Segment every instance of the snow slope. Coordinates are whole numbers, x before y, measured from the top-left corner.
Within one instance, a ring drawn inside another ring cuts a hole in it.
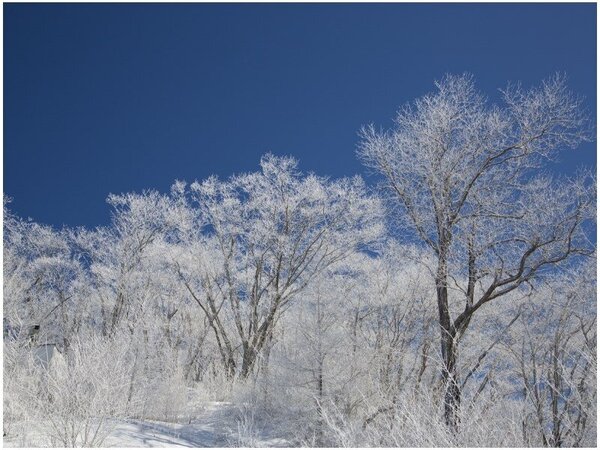
[[[156,421],[128,420],[113,421],[114,428],[111,433],[103,442],[103,447],[185,447],[189,448],[200,447],[250,447],[285,447],[291,445],[286,440],[271,436],[263,430],[254,429],[240,417],[240,408],[230,403],[222,402],[209,402],[204,405],[201,411],[195,419],[186,424]],[[15,435],[3,438],[4,447],[48,446],[49,445],[39,433],[30,433],[26,435]]]

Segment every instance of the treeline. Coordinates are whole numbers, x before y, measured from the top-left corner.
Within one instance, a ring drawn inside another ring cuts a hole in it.
[[[55,229],[13,216],[8,199],[4,201],[4,433],[31,445],[100,446],[116,419],[192,420],[197,401],[230,400],[241,407],[237,444],[251,446],[254,434],[268,426],[296,446],[596,446],[596,261],[592,230],[595,213],[595,178],[584,171],[572,178],[556,180],[542,172],[547,162],[561,149],[591,138],[579,99],[570,94],[559,76],[532,90],[506,90],[504,106],[490,106],[468,76],[448,77],[437,83],[437,90],[400,111],[395,129],[383,133],[365,128],[358,156],[381,177],[380,189],[369,189],[359,177],[335,180],[301,173],[294,158],[265,155],[257,172],[191,183],[176,182],[168,195],[154,192],[108,196],[113,212],[111,225],[94,229]]]

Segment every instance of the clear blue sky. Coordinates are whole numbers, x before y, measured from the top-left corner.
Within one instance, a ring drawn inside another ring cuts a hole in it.
[[[433,80],[447,73],[473,72],[481,89],[493,98],[509,79],[531,85],[556,71],[567,72],[572,89],[587,97],[587,108],[596,116],[596,4],[517,4],[480,5],[476,4],[337,4],[310,5],[114,4],[4,4],[4,192],[13,198],[12,210],[22,216],[57,226],[106,224],[110,216],[105,200],[108,194],[153,188],[166,192],[174,179],[195,180],[214,174],[222,176],[256,169],[261,153],[290,154],[300,159],[301,169],[335,177],[365,172],[355,157],[358,128],[370,122],[389,128],[398,106],[431,90]],[[563,155],[559,169],[569,172],[579,165],[596,163],[595,142]]]

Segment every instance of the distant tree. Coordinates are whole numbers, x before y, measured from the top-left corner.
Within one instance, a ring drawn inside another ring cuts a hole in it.
[[[71,334],[75,333],[81,325],[83,311],[86,306],[82,300],[86,287],[85,274],[80,262],[72,253],[67,232],[54,230],[50,227],[19,219],[9,211],[5,197],[4,214],[4,262],[3,266],[4,278],[4,335],[8,339],[30,344],[57,344],[64,350],[68,347]]]
[[[401,109],[391,132],[377,131],[371,126],[364,128],[358,155],[366,166],[383,176],[383,185],[391,201],[403,211],[395,217],[405,229],[410,229],[435,255],[436,265],[433,269],[436,287],[443,366],[442,376],[445,387],[445,420],[452,429],[457,427],[457,412],[461,397],[457,368],[458,344],[476,311],[489,302],[524,286],[556,265],[575,255],[590,254],[593,248],[586,235],[585,223],[595,216],[595,186],[590,176],[584,173],[572,179],[555,179],[543,173],[545,160],[553,159],[562,147],[572,147],[591,139],[581,101],[567,90],[563,77],[557,75],[529,91],[513,85],[502,92],[504,102],[502,106],[491,105],[476,89],[471,76],[447,76],[436,84],[437,92],[426,95]],[[453,313],[449,296],[449,290],[463,296],[463,308]]]
[[[596,368],[597,364],[596,305],[596,261],[587,262],[541,285],[510,334],[513,345],[507,345],[508,359],[514,360],[513,372],[521,385],[523,396],[523,440],[530,446],[579,447],[594,440],[596,417]]]
[[[100,309],[96,322],[101,323],[103,336],[113,336],[123,324],[124,320],[132,310],[134,300],[142,286],[147,286],[147,280],[157,275],[143,265],[148,259],[147,253],[155,242],[160,242],[168,231],[173,228],[178,219],[167,196],[150,190],[140,194],[131,193],[119,195],[109,195],[107,201],[112,208],[112,224],[108,227],[100,227],[92,231],[83,229],[72,231],[72,239],[77,249],[89,263],[91,281],[99,297]],[[134,323],[126,323],[131,332]]]

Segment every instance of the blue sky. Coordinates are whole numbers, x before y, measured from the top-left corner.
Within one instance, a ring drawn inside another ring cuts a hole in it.
[[[472,72],[482,90],[493,99],[509,79],[531,85],[557,71],[566,72],[572,89],[586,97],[586,107],[596,116],[596,4],[370,4],[233,4],[225,5],[203,4],[4,4],[4,192],[13,198],[12,209],[19,215],[57,226],[107,224],[111,213],[105,201],[108,194],[153,188],[165,192],[176,178],[191,181],[215,174],[224,177],[234,173],[256,170],[260,156],[266,152],[297,156],[303,170],[336,177],[366,172],[355,157],[358,129],[369,122],[389,128],[398,106],[432,90],[432,82],[446,73]],[[558,170],[569,173],[581,165],[596,165],[596,144],[592,143],[563,154]]]

